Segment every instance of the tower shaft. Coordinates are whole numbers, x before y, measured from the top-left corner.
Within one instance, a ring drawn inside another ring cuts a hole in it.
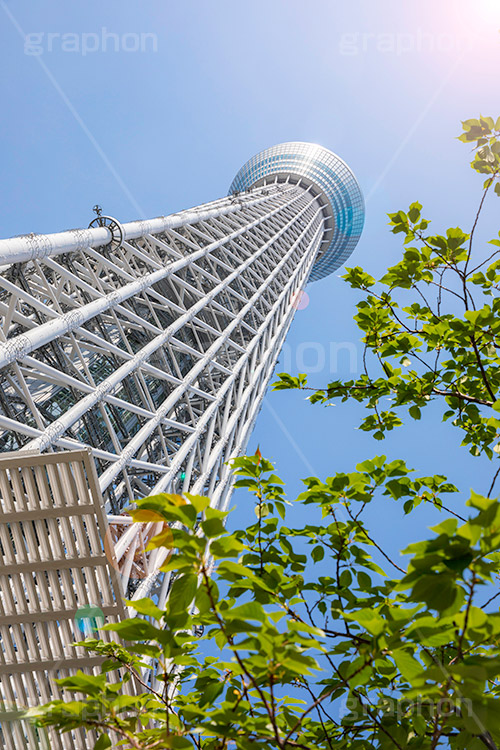
[[[89,446],[95,457],[105,508],[115,529],[116,558],[131,575],[149,576],[148,561],[134,551],[135,527],[120,526],[122,509],[140,496],[163,491],[207,493],[215,506],[225,506],[231,484],[228,459],[243,452],[294,311],[293,298],[307,281],[322,238],[323,211],[308,187],[284,184],[272,185],[208,204],[187,216],[163,222],[169,226],[152,233],[144,221],[141,234],[128,238],[125,224],[122,246],[97,244],[87,229],[87,246],[64,245],[56,236],[36,239],[43,250],[25,262],[9,264],[0,276],[0,307],[6,341],[0,344],[0,449],[45,451]],[[45,252],[49,242],[58,252]]]
[[[232,486],[230,459],[243,453],[296,307],[297,297],[309,279],[321,279],[344,262],[358,241],[363,223],[363,201],[357,182],[346,164],[330,151],[311,144],[284,143],[255,155],[237,174],[228,197],[169,216],[123,224],[99,213],[89,228],[48,235],[25,235],[0,242],[0,703],[23,707],[58,696],[54,679],[77,667],[98,669],[83,649],[70,645],[81,638],[81,618],[98,622],[123,616],[122,594],[136,600],[150,594],[163,606],[169,589],[169,575],[157,576],[168,550],[148,550],[148,540],[164,528],[157,519],[134,525],[125,509],[138,498],[161,492],[206,494],[217,508],[227,508]],[[35,734],[15,723],[0,731],[0,746],[33,747]],[[83,750],[88,740],[79,732],[51,738],[57,750]]]

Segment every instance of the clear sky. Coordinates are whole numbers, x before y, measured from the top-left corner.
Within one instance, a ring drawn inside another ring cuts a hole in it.
[[[462,120],[480,114],[500,116],[500,0],[377,0],[315,0],[252,0],[249,4],[232,0],[111,0],[76,3],[65,0],[0,0],[2,200],[0,236],[53,231],[88,225],[95,202],[122,221],[165,214],[223,196],[237,170],[255,151],[286,140],[316,141],[338,153],[353,168],[368,202],[364,235],[351,260],[375,274],[397,260],[401,243],[388,232],[386,214],[419,199],[437,231],[460,224],[467,230],[479,202],[481,179],[468,167],[468,148],[456,140]],[[438,425],[429,416],[380,443],[356,429],[362,415],[360,406],[310,407],[299,392],[269,394],[248,449],[253,452],[257,442],[287,481],[291,494],[299,490],[299,477],[352,469],[357,461],[381,452],[407,458],[420,473],[445,472],[464,487],[486,492],[493,469],[459,451],[459,432]],[[318,386],[339,375],[356,374],[361,364],[361,348],[352,318],[357,297],[336,275],[309,286],[310,305],[298,312],[280,361],[291,371],[311,371],[311,381]],[[382,503],[372,512],[379,541],[396,546],[421,535],[430,517],[423,510],[411,524],[403,524],[394,508]],[[478,243],[497,234],[500,201],[492,196],[486,208],[485,228]],[[246,494],[236,498],[240,520],[246,518]]]

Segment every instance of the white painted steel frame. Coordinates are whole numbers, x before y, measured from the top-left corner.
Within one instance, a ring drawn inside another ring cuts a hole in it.
[[[130,526],[122,511],[136,498],[154,492],[191,490],[210,493],[215,504],[224,503],[232,487],[226,461],[243,451],[293,313],[292,296],[305,285],[324,233],[324,211],[310,187],[283,183],[260,188],[169,217],[122,225],[124,241],[120,248],[102,245],[110,239],[110,231],[104,228],[0,241],[0,316],[0,450],[25,449],[43,451],[73,448],[82,443],[92,450],[111,527],[110,535],[123,576],[123,589],[130,594],[148,591],[160,562],[158,555],[144,552],[149,537],[158,530],[156,525]]]
[[[0,240],[0,260],[2,264],[18,263],[33,260],[40,260],[66,253],[90,249],[107,245],[112,239],[112,232],[104,226],[100,228],[76,229],[48,235],[32,234]],[[155,235],[186,225],[193,224],[219,216],[238,212],[239,204],[232,196],[214,201],[204,205],[162,217],[125,223],[121,225],[125,240],[138,239],[148,234]],[[265,195],[257,194],[244,201],[249,205],[257,205],[265,200]]]
[[[233,483],[228,461],[244,451],[295,309],[296,297],[310,278],[319,278],[337,267],[354,245],[362,225],[362,197],[354,177],[345,165],[334,174],[339,159],[311,144],[284,144],[249,161],[234,180],[231,196],[166,217],[44,235],[28,235],[0,241],[0,556],[5,557],[0,579],[0,700],[19,706],[48,700],[58,694],[53,679],[75,666],[93,670],[95,664],[82,649],[70,652],[77,604],[97,605],[110,620],[125,615],[121,595],[137,598],[150,594],[165,603],[171,579],[158,573],[167,551],[146,552],[147,541],[163,527],[158,523],[133,524],[125,509],[139,497],[161,491],[208,493],[213,507],[227,508]],[[33,730],[14,723],[0,733],[4,748],[38,747]],[[56,750],[82,750],[88,746],[81,733],[50,738]]]

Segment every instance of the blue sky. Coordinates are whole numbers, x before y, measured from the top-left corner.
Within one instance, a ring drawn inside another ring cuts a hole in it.
[[[401,243],[388,232],[386,214],[419,199],[437,231],[453,225],[470,226],[479,199],[480,179],[468,166],[468,149],[457,141],[461,120],[481,114],[499,116],[500,4],[498,0],[424,2],[316,0],[313,5],[296,0],[206,1],[114,0],[69,3],[65,0],[0,0],[0,43],[3,57],[1,139],[3,175],[1,236],[87,226],[96,202],[123,221],[169,213],[224,195],[238,168],[256,151],[287,139],[318,142],[338,153],[353,168],[368,201],[364,235],[351,260],[375,274],[397,260]],[[380,443],[356,429],[362,413],[359,405],[311,408],[300,393],[269,394],[248,449],[253,451],[257,442],[287,481],[291,495],[298,491],[300,477],[351,469],[357,461],[381,452],[406,458],[421,474],[447,473],[464,487],[486,492],[492,468],[458,450],[459,432],[437,425],[430,415]],[[361,365],[359,337],[352,318],[357,297],[336,275],[308,287],[310,305],[297,313],[282,359],[294,369],[316,369],[318,352],[326,352],[324,367],[310,376],[314,385],[351,372]],[[372,513],[379,541],[395,545],[420,536],[431,519],[423,509],[412,524],[402,522],[394,507],[381,503]],[[478,244],[497,234],[498,201],[489,200]],[[248,507],[246,495],[239,495],[237,516],[243,523]]]

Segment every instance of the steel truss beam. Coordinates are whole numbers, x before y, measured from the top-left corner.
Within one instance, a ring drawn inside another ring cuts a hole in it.
[[[126,592],[149,591],[162,560],[145,552],[145,542],[155,530],[155,525],[129,526],[123,512],[134,500],[151,492],[192,490],[209,493],[217,506],[226,504],[232,484],[226,461],[244,450],[270,376],[293,315],[292,297],[306,282],[322,239],[324,213],[310,186],[273,184],[169,217],[122,225],[124,240],[120,247],[108,245],[111,230],[101,227],[43,237],[24,237],[0,242],[0,262],[6,262],[0,275],[0,450],[50,451],[85,446],[92,450]]]

